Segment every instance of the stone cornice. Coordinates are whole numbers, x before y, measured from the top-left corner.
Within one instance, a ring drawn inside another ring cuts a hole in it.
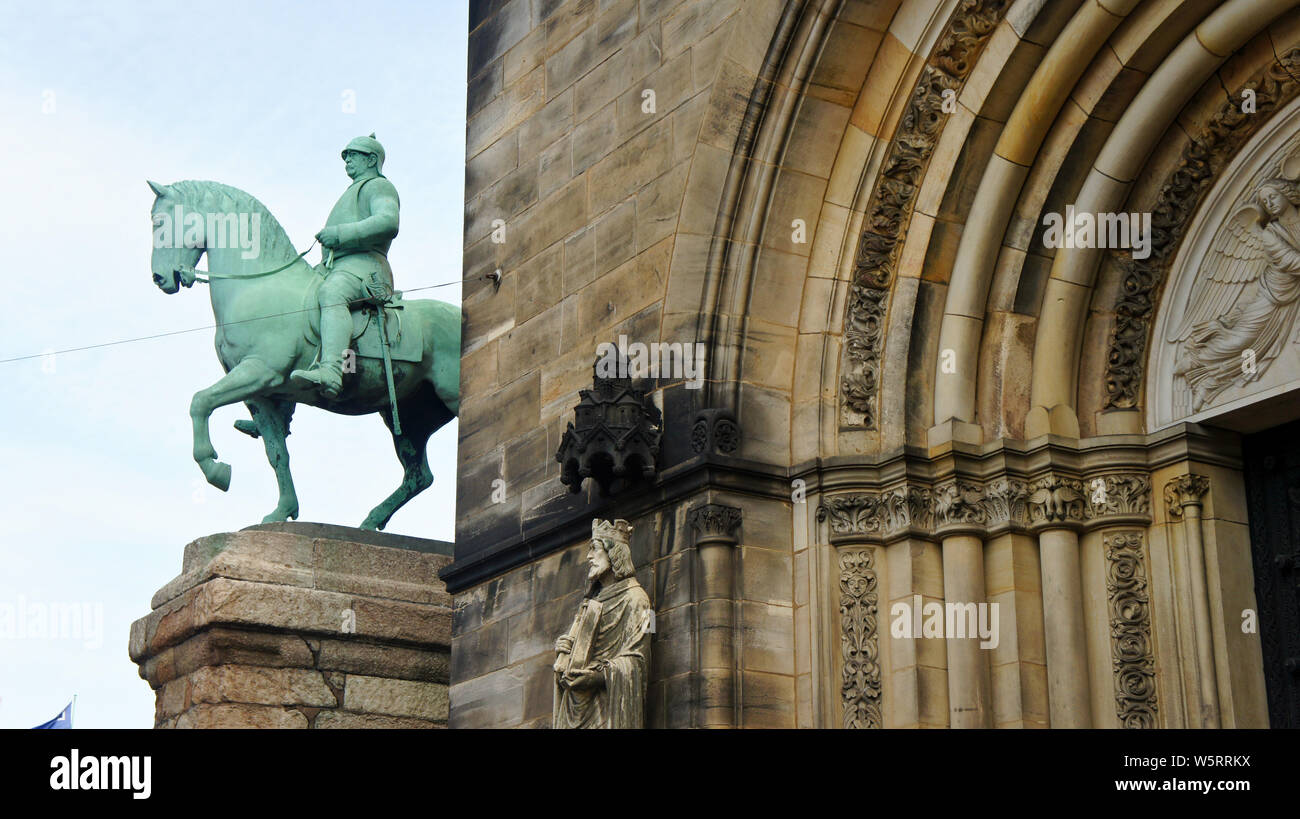
[[[886,543],[909,537],[933,540],[956,534],[998,535],[1009,532],[1031,533],[1056,528],[1083,530],[1129,524],[1151,523],[1151,483],[1146,473],[1126,472],[1071,476],[1051,472],[1029,477],[1002,475],[987,481],[957,478],[931,485],[908,482],[878,491],[827,494],[817,509],[817,519],[827,524],[830,543]]]
[[[625,496],[603,499],[569,495],[556,481],[560,508],[535,510],[520,523],[516,520],[469,537],[458,531],[455,562],[439,574],[454,593],[588,537],[592,517],[632,519],[683,501],[700,501],[706,491],[720,491],[790,502],[796,479],[811,504],[846,495],[876,496],[902,488],[910,491],[907,524],[897,523],[900,512],[894,511],[883,531],[855,533],[836,542],[864,537],[879,542],[905,536],[934,537],[936,533],[1030,531],[1047,527],[1020,521],[1028,514],[1028,499],[1022,512],[1014,486],[994,490],[982,507],[993,525],[980,524],[978,516],[962,519],[952,497],[943,501],[948,518],[938,529],[928,522],[913,524],[911,519],[934,512],[930,493],[951,483],[966,482],[982,488],[1003,478],[1026,484],[1053,474],[1086,482],[1097,477],[1126,474],[1149,475],[1157,469],[1187,461],[1240,469],[1239,435],[1185,423],[1150,434],[1114,435],[1076,441],[1052,435],[1030,441],[1003,440],[981,445],[955,444],[936,454],[913,446],[878,455],[841,456],[782,467],[721,454],[702,454],[661,471],[653,484]],[[1146,524],[1150,513],[1125,515],[1115,511],[1102,515],[1109,521]],[[1080,529],[1098,525],[1085,518],[1069,525]],[[1116,487],[1107,487],[1108,498]]]

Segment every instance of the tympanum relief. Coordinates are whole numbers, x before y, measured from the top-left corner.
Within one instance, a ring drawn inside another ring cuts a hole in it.
[[[1223,176],[1217,198],[1213,195],[1179,254],[1156,333],[1154,383],[1149,386],[1155,428],[1185,419],[1209,417],[1300,386],[1300,198],[1300,135],[1284,139],[1283,129],[1274,127],[1247,147]],[[1294,107],[1284,119],[1289,134],[1300,132],[1300,117]]]

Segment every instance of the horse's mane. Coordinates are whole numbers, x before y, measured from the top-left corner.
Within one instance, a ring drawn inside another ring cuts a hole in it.
[[[170,188],[177,192],[186,203],[206,213],[238,213],[243,212],[260,214],[260,229],[264,252],[270,252],[272,258],[297,255],[298,251],[294,247],[286,231],[265,206],[255,197],[235,187],[208,180],[183,180],[170,184]]]

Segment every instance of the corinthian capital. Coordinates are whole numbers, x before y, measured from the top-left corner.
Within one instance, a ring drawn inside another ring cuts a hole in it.
[[[719,543],[734,545],[738,542],[737,531],[742,519],[742,509],[718,504],[703,504],[689,510],[687,516],[688,525],[694,530],[696,545]]]
[[[1175,519],[1183,517],[1185,507],[1191,505],[1200,506],[1203,497],[1209,489],[1209,479],[1201,475],[1190,474],[1174,478],[1165,485],[1164,496],[1170,517]]]

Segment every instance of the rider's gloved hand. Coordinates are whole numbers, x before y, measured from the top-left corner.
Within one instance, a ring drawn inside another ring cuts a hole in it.
[[[340,233],[338,227],[334,226],[327,226],[320,231],[315,237],[323,247],[330,249],[336,248],[340,243]]]

